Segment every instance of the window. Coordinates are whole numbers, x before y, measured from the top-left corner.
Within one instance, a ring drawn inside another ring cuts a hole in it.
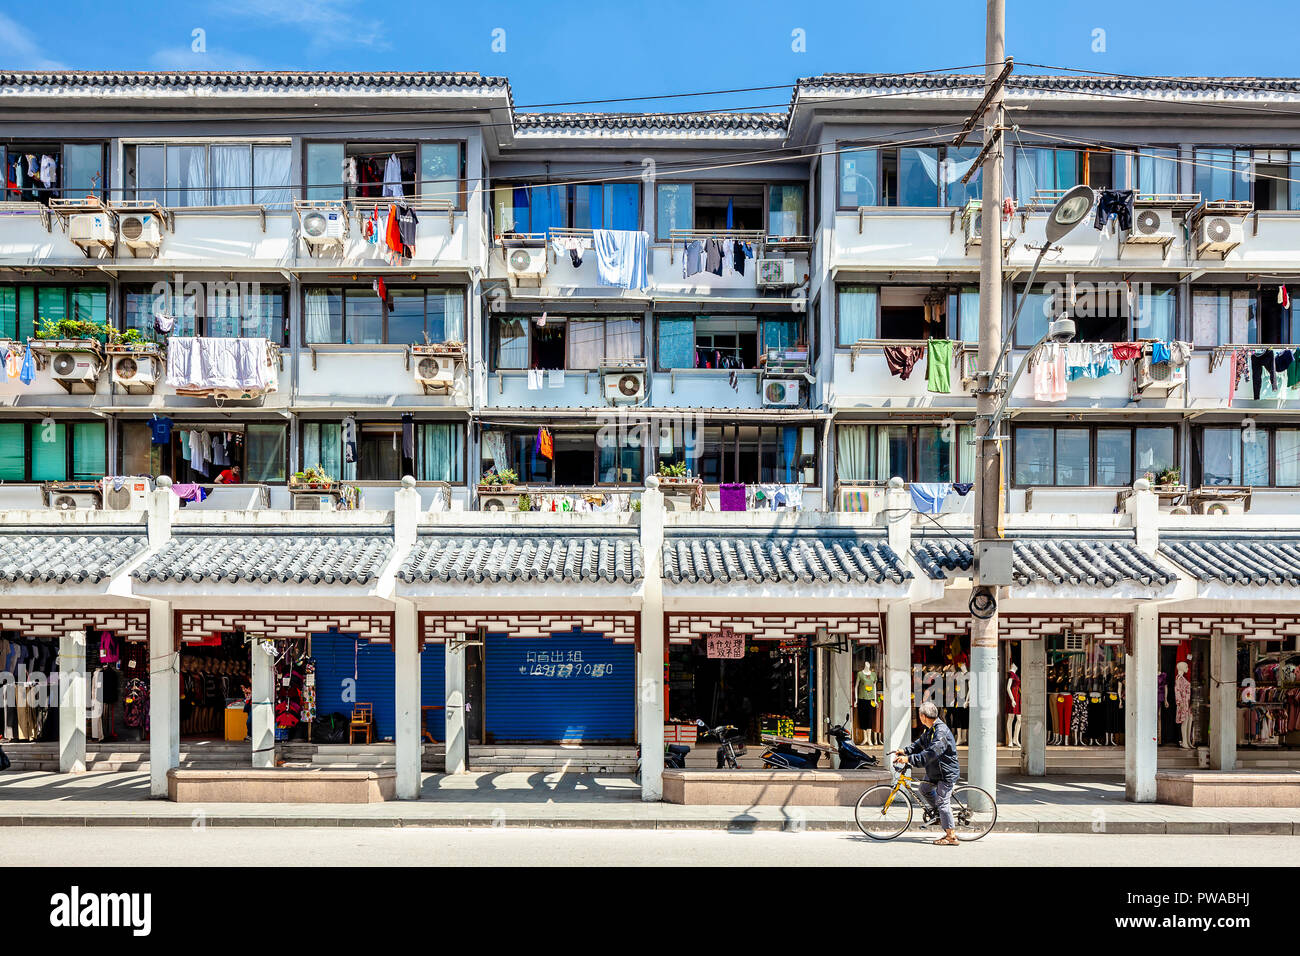
[[[464,170],[465,144],[461,142],[447,143],[422,143],[419,148],[420,173],[417,194],[421,199],[449,202],[456,209],[465,209]]]
[[[1015,156],[1016,196],[1021,203],[1027,202],[1032,196],[1049,191],[1067,190],[1080,183],[1080,153],[1073,149],[1059,149],[1035,147],[1021,147],[1016,150]]]
[[[1271,430],[1263,427],[1240,428],[1234,427],[1206,427],[1200,430],[1199,457],[1201,484],[1207,486],[1233,485],[1242,486],[1268,486],[1272,483],[1270,477],[1270,446]],[[1294,475],[1294,462],[1287,462],[1281,470],[1285,478]],[[1283,440],[1291,447],[1291,435]]]
[[[978,341],[979,303],[978,288],[969,286],[953,288],[918,286],[886,286],[838,285],[837,290],[838,314],[837,345],[846,348],[864,340],[917,340],[954,337],[966,341]]]
[[[603,365],[640,363],[643,355],[641,320],[634,317],[600,316],[563,318],[548,315],[543,325],[538,317],[498,316],[493,320],[493,369],[553,369],[594,370]]]
[[[101,479],[107,472],[106,426],[101,422],[57,423],[49,419],[39,422],[21,423],[7,422],[0,425],[0,481],[89,481]]]
[[[431,343],[463,343],[465,339],[465,293],[461,287],[410,287],[388,286],[388,302],[382,302],[371,288],[307,288],[304,294],[304,340],[310,344],[418,344]]]
[[[640,183],[607,183],[570,185],[520,184],[494,187],[493,204],[496,233],[540,234],[552,228],[635,230],[640,228]]]
[[[292,154],[289,145],[220,144],[188,144],[138,145],[128,152],[127,181],[134,184],[136,200],[154,200],[167,207],[224,206],[257,204],[287,210],[292,202],[291,176]]]
[[[1285,309],[1276,300],[1275,289],[1258,293],[1253,289],[1222,289],[1194,289],[1192,295],[1192,342],[1198,346],[1212,346],[1232,344],[1286,344],[1292,342],[1293,334],[1290,309]]]
[[[105,147],[103,143],[19,143],[0,145],[0,165],[4,171],[0,194],[6,201],[48,202],[52,198],[81,199],[89,196],[104,197],[106,177]],[[49,176],[48,185],[43,176]]]
[[[103,324],[107,323],[107,289],[100,286],[54,286],[0,285],[0,339],[23,341],[35,334],[41,322],[53,322],[66,318]]]
[[[538,428],[522,429],[485,429],[482,442],[483,454],[480,475],[495,469],[511,468],[526,483],[566,486],[588,486],[596,484],[641,486],[644,478],[644,437],[638,429],[612,430],[613,434],[555,429],[551,427],[553,458],[543,457],[538,447]]]
[[[675,230],[690,230],[695,228],[694,209],[694,186],[687,183],[681,184],[659,183],[656,188],[656,240],[667,241],[671,238],[670,233]]]
[[[1022,288],[1016,289],[1016,295],[1026,297],[1015,331],[1015,346],[1021,348],[1031,348],[1046,334],[1051,320],[1067,312],[1076,324],[1075,342],[1124,342],[1142,338],[1171,340],[1175,337],[1177,302],[1175,287],[1138,284],[1131,287],[1132,299],[1130,304],[1130,288],[1120,283],[1096,283],[1082,282],[1073,288],[1074,296],[1067,310],[1065,289],[1049,293],[1041,286],[1028,291]]]
[[[307,200],[338,200],[347,199],[382,200],[388,197],[403,198],[426,198],[452,201],[457,209],[464,206],[465,149],[463,143],[372,142],[310,142],[305,145],[306,196]]]
[[[690,471],[708,484],[731,482],[758,483],[796,483],[815,484],[817,480],[817,448],[816,429],[805,426],[768,426],[726,425],[704,427],[691,432],[684,442],[681,455],[671,456],[660,453],[656,461],[684,461]]]
[[[878,173],[879,155],[876,149],[843,150],[839,155],[839,170],[838,209],[854,209],[864,206],[884,205],[878,185]]]
[[[1146,148],[1139,151],[1134,159],[1135,169],[1133,187],[1139,197],[1161,195],[1176,195],[1180,193],[1179,182],[1178,152],[1177,148]]]
[[[286,479],[288,426],[281,424],[252,424],[233,426],[228,423],[210,423],[176,420],[173,425],[170,440],[164,445],[153,445],[148,422],[123,422],[120,432],[120,474],[147,474],[155,477],[165,474],[182,483],[210,483],[228,466],[240,466],[242,482],[284,483]],[[194,451],[198,443],[211,450],[212,457],[195,466]],[[207,436],[207,440],[191,441],[192,431]]]
[[[595,369],[606,364],[630,363],[640,361],[642,354],[641,320],[636,318],[569,318],[568,323],[568,352],[567,369]]]
[[[807,192],[805,184],[691,183],[659,183],[656,192],[656,241],[669,241],[674,230],[726,231],[737,230],[766,231],[769,236],[783,238],[806,235]]]
[[[1251,199],[1250,182],[1252,163],[1251,150],[1223,148],[1199,149],[1195,151],[1194,180],[1194,191],[1200,194],[1203,200],[1247,200]]]
[[[845,150],[839,154],[839,185],[838,208],[853,209],[863,206],[937,207],[942,206],[963,206],[970,200],[982,196],[982,170],[977,167],[967,183],[960,181],[971,169],[980,151],[979,147],[932,147],[874,148]]]
[[[262,288],[259,283],[231,282],[186,283],[183,288],[159,283],[147,291],[142,288],[128,289],[123,298],[123,329],[137,329],[148,339],[156,339],[155,320],[159,314],[170,314],[174,319],[171,335],[223,338],[266,338],[279,345],[288,345],[287,306],[287,290],[283,287]]]
[[[250,424],[245,427],[245,461],[241,476],[247,482],[284,483],[286,479],[287,438],[287,427],[282,425],[260,425]]]
[[[773,316],[769,317],[695,316],[691,317],[662,317],[658,319],[657,367],[662,370],[679,369],[751,369],[759,367],[759,358],[768,349],[799,349],[807,346],[804,322]]]
[[[974,473],[973,425],[961,425],[954,428],[938,425],[841,425],[836,428],[836,474],[840,482],[885,482],[894,476],[909,482],[935,482],[970,481]]]
[[[401,444],[402,424],[398,422],[362,422],[358,424],[358,462],[346,462],[342,442],[342,422],[305,422],[302,431],[302,468],[321,466],[327,474],[346,480],[398,481],[406,474],[413,474],[418,481],[442,481],[461,484],[464,480],[464,426],[459,424],[414,422],[414,460],[404,457]]]
[[[1167,469],[1177,467],[1175,428],[1158,426],[1133,428],[1104,426],[1084,427],[1023,426],[1014,429],[1014,484],[1021,487],[1034,486],[1076,487],[1096,486],[1121,487],[1131,485],[1135,478],[1150,475],[1154,478]]]
[[[837,286],[838,318],[838,329],[837,344],[843,347],[852,345],[861,340],[871,340],[879,338],[878,314],[879,292],[875,286]]]
[[[775,237],[793,237],[805,235],[804,225],[806,204],[805,187],[801,185],[774,185],[769,187],[769,198],[767,228],[768,235]]]

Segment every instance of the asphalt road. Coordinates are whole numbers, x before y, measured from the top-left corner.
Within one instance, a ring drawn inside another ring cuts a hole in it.
[[[145,866],[382,866],[436,865],[561,866],[689,866],[848,865],[929,866],[953,864],[999,866],[1240,866],[1265,857],[1274,865],[1300,865],[1300,837],[1252,836],[1178,836],[993,834],[978,843],[939,848],[911,833],[891,843],[875,844],[856,834],[817,832],[738,832],[682,830],[498,828],[462,829],[438,828],[374,829],[328,828],[121,828],[25,827],[9,831],[0,845],[0,867],[120,865],[124,858]]]

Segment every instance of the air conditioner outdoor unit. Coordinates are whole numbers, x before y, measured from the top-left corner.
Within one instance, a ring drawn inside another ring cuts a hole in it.
[[[962,217],[964,240],[967,248],[981,245],[982,221],[982,200],[969,200],[963,210]]]
[[[1244,240],[1244,219],[1208,215],[1199,219],[1196,227],[1198,255],[1208,252],[1225,255]]]
[[[50,358],[51,377],[69,389],[75,385],[87,386],[93,391],[97,382],[101,369],[95,355],[89,352],[69,352],[53,352]]]
[[[756,287],[761,288],[787,288],[799,284],[795,272],[795,260],[788,258],[764,258],[756,260]]]
[[[161,232],[157,215],[144,213],[146,214],[127,214],[120,217],[119,230],[122,243],[134,250],[157,251],[161,243]]]
[[[301,233],[304,241],[310,246],[322,246],[341,245],[347,229],[347,213],[340,204],[338,207],[315,208],[303,211],[301,215]]]
[[[1244,500],[1218,500],[1204,503],[1201,507],[1202,513],[1206,515],[1239,515],[1244,514],[1246,509]]]
[[[518,492],[512,492],[503,494],[485,493],[479,493],[479,510],[485,511],[512,512],[518,511]]]
[[[129,392],[152,392],[157,380],[156,358],[148,355],[120,355],[112,358],[111,375],[113,383],[124,388]]]
[[[518,247],[507,250],[507,270],[509,274],[519,277],[535,277],[539,278],[547,273],[547,255],[545,245],[536,247]]]
[[[144,478],[131,477],[124,480],[121,488],[116,488],[117,479],[107,476],[103,481],[102,501],[104,510],[113,511],[147,511],[150,482]]]
[[[207,393],[209,397],[220,402],[231,401],[249,401],[262,398],[265,393],[262,389],[247,389],[243,390],[227,389],[214,389]]]
[[[414,377],[417,384],[421,385],[427,390],[450,390],[454,384],[456,368],[459,358],[455,355],[422,355],[417,357],[414,370]]]
[[[798,407],[800,403],[800,382],[796,379],[764,379],[761,386],[762,402],[763,407]]]
[[[859,513],[876,513],[882,511],[885,506],[886,489],[882,487],[840,487],[838,495],[837,510],[846,512]]]
[[[95,247],[111,248],[115,242],[116,236],[112,217],[106,213],[84,214],[71,216],[68,225],[68,236],[70,241],[84,249]]]
[[[50,508],[63,511],[84,510],[96,510],[100,508],[99,496],[92,492],[69,492],[51,491],[49,502]]]
[[[1148,207],[1135,209],[1133,214],[1132,227],[1124,236],[1124,242],[1131,244],[1157,244],[1166,245],[1173,242],[1178,237],[1178,228],[1172,207]]]
[[[1134,372],[1135,377],[1134,381],[1137,392],[1142,393],[1148,392],[1166,394],[1186,383],[1186,366],[1174,367],[1170,362],[1152,363],[1149,355],[1144,355],[1136,361]]]
[[[644,400],[646,393],[646,378],[645,371],[640,369],[631,369],[622,371],[607,371],[603,378],[605,400],[611,405],[636,404]]]
[[[292,495],[293,503],[293,510],[316,511],[324,511],[331,512],[337,510],[337,505],[335,496],[331,494],[296,494]]]

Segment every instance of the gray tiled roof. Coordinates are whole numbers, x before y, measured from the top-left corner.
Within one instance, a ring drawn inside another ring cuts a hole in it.
[[[422,535],[398,574],[405,582],[496,582],[503,581],[574,582],[634,582],[644,577],[639,541],[634,534],[596,533],[589,534],[538,533],[515,536],[487,536],[480,534]]]
[[[371,530],[348,533],[320,534],[259,528],[220,533],[178,534],[134,571],[133,576],[143,582],[284,583],[365,585],[375,581],[392,551],[391,531]]]
[[[764,534],[731,534],[714,531],[706,534],[672,535],[666,540],[663,549],[663,576],[673,582],[736,583],[793,582],[814,583],[902,583],[912,577],[882,536],[843,534],[827,531],[812,535],[786,531]]]
[[[1166,586],[1177,579],[1174,573],[1140,551],[1130,538],[1024,537],[1014,540],[1013,577],[1021,586],[1036,583],[1099,587],[1111,587],[1125,580],[1148,586]],[[952,570],[969,570],[973,562],[971,540],[946,536],[927,536],[912,546],[913,556],[924,572],[936,580],[943,580]]]
[[[1184,76],[1154,77],[1094,77],[1079,75],[1037,75],[1018,73],[1010,77],[1006,86],[1011,90],[1111,94],[1209,92],[1219,92],[1239,98],[1257,98],[1272,93],[1300,93],[1300,78],[1254,77],[1206,77]],[[984,79],[982,75],[964,74],[874,74],[833,73],[799,79],[797,87],[800,92],[827,89],[861,90],[866,89],[967,90],[983,94]]]
[[[1239,536],[1231,538],[1210,535],[1186,536],[1162,535],[1159,553],[1186,569],[1198,581],[1218,581],[1232,585],[1279,585],[1300,586],[1300,538],[1278,536],[1243,539]]]
[[[783,134],[787,131],[788,113],[756,112],[644,113],[522,113],[515,113],[515,128],[521,131],[589,130],[647,131],[685,131],[750,132]]]
[[[243,88],[249,90],[270,90],[304,88],[351,91],[386,90],[397,92],[432,88],[505,86],[507,79],[470,72],[310,72],[288,71],[84,71],[55,70],[51,71],[0,71],[0,87],[67,87],[95,89],[145,89],[207,87]]]
[[[0,533],[0,580],[12,583],[22,582],[65,583],[100,582],[110,577],[125,564],[143,552],[147,545],[147,536],[140,534],[108,531],[77,534],[63,534],[47,529]]]

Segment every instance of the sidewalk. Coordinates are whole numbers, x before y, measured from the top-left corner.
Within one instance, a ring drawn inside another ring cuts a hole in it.
[[[852,807],[688,806],[641,802],[639,787],[629,777],[554,773],[474,773],[458,776],[426,774],[420,801],[348,806],[313,804],[178,804],[150,799],[148,774],[93,772],[78,776],[8,772],[0,775],[0,826],[276,826],[670,828],[854,830]],[[1000,782],[998,831],[1026,833],[1179,834],[1257,834],[1300,835],[1300,809],[1190,808],[1125,802],[1122,778],[1053,776],[1045,778],[1006,777]]]

